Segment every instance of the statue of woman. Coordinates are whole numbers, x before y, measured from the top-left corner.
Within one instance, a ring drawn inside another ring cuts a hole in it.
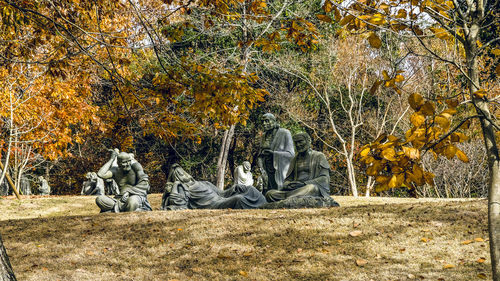
[[[211,183],[206,181],[197,181],[177,164],[174,164],[171,168],[162,200],[162,205],[161,209],[166,210],[195,209],[224,209],[228,208],[235,209],[248,209],[257,208],[266,202],[265,198],[254,186],[234,185],[230,188],[223,191],[219,189]]]

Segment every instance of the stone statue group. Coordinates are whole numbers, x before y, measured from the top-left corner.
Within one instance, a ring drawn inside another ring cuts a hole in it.
[[[234,185],[222,191],[210,182],[196,180],[177,164],[171,165],[169,174],[162,199],[161,210],[204,209],[235,209],[270,208],[277,202],[291,202],[300,205],[300,202],[310,202],[322,200],[322,206],[339,206],[329,195],[330,167],[324,154],[311,149],[311,139],[307,133],[299,133],[293,136],[288,130],[280,127],[274,115],[269,112],[262,116],[264,133],[261,143],[257,161],[261,174],[255,188],[250,163],[246,161],[236,168]],[[153,210],[147,198],[149,187],[148,177],[144,172],[141,164],[134,159],[133,155],[113,149],[109,160],[100,169],[97,173],[89,173],[82,189],[82,194],[97,194],[96,203],[102,212],[149,211]],[[109,183],[116,183],[117,187],[111,187],[106,190],[103,180]],[[114,194],[113,197],[104,194]]]
[[[51,188],[47,181],[43,176],[39,176],[36,180],[29,180],[26,176],[22,175],[20,179],[19,189],[19,193],[23,195],[32,195],[35,193],[43,196],[50,195],[51,191]],[[9,187],[7,182],[8,181],[4,179],[0,184],[0,196],[5,196],[9,195]],[[33,192],[30,184],[33,182],[35,183],[35,189]]]

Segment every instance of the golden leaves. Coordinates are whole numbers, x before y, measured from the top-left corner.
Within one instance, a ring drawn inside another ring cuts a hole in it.
[[[325,12],[326,13],[330,13],[333,9],[333,4],[330,0],[326,0],[323,5],[323,9]]]
[[[434,34],[437,38],[444,40],[447,40],[453,37],[447,32],[447,31],[442,28],[436,28],[433,27],[429,28]]]
[[[382,42],[375,32],[371,32],[368,38],[369,43],[372,47],[376,48],[380,48],[382,46]]]
[[[457,148],[456,155],[458,159],[459,159],[463,162],[468,163],[469,161],[469,160],[465,153],[458,149]]]
[[[402,146],[404,154],[408,157],[413,160],[421,158],[420,157],[420,151],[418,149],[410,147]]]
[[[414,112],[411,116],[410,118],[410,122],[416,127],[418,127],[422,126],[425,122],[425,117],[422,113],[418,112]]]
[[[421,95],[417,93],[413,93],[408,97],[408,101],[411,108],[416,111],[419,111],[421,106],[424,104],[424,100],[422,96]]]
[[[316,15],[318,19],[324,22],[328,23],[332,23],[332,19],[329,16],[321,14],[318,14]]]
[[[487,94],[486,90],[485,89],[481,89],[479,90],[474,92],[473,95],[474,97],[479,99],[484,98]]]

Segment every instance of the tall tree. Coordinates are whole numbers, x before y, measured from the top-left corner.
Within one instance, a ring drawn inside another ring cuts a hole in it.
[[[409,97],[410,106],[416,111],[410,117],[413,128],[407,132],[404,139],[393,136],[379,138],[376,142],[365,147],[361,152],[362,161],[377,175],[377,181],[381,189],[405,186],[410,188],[432,181],[432,175],[422,169],[420,161],[420,151],[430,151],[450,158],[456,156],[464,161],[468,160],[464,153],[458,149],[454,143],[465,140],[465,135],[456,131],[469,119],[478,117],[482,129],[484,142],[488,158],[489,176],[489,218],[490,248],[493,277],[495,281],[500,279],[500,157],[495,133],[499,128],[491,111],[495,98],[493,93],[489,92],[491,85],[485,78],[481,79],[481,71],[478,61],[484,54],[500,55],[500,49],[496,48],[500,39],[498,36],[491,36],[491,30],[498,35],[499,21],[498,0],[458,0],[448,1],[410,0],[388,1],[379,0],[357,1],[341,4],[335,4],[329,0],[324,1],[324,13],[317,17],[326,22],[332,22],[332,16],[343,28],[343,32],[364,31],[370,45],[376,48],[381,46],[380,34],[391,32],[416,40],[422,45],[425,51],[422,55],[432,56],[453,66],[459,71],[467,86],[467,93],[450,94],[449,96],[438,97],[438,101],[445,102],[449,106],[441,111],[436,111],[436,102],[429,100],[416,92]],[[448,55],[442,54],[430,44],[427,38],[434,36],[448,43],[451,51]],[[386,73],[379,84],[397,89],[398,74],[404,79],[401,73]],[[472,107],[476,113],[461,120],[453,119],[460,107]],[[500,76],[500,65],[495,68],[491,65],[486,70],[490,73],[487,77]]]

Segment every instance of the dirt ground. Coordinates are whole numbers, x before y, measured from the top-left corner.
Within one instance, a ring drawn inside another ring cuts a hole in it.
[[[73,196],[55,197],[26,197],[19,201],[11,197],[0,198],[0,230],[18,280],[425,280],[491,280],[487,226],[487,200],[457,200],[335,197],[342,207],[327,209],[276,210],[207,210],[161,211],[112,214],[99,214],[93,197]],[[157,210],[161,200],[161,194],[149,195],[150,202]]]

